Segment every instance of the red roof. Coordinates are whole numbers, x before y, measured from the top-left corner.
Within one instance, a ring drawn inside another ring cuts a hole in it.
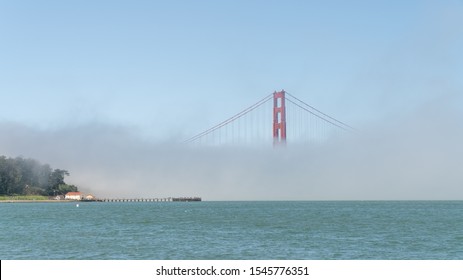
[[[81,193],[79,192],[69,192],[65,195],[68,196],[72,196],[81,195]]]

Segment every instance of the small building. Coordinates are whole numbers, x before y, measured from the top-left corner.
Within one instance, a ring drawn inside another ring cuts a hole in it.
[[[83,196],[80,192],[67,192],[65,196],[65,200],[82,200]]]
[[[96,197],[91,194],[89,194],[85,196],[85,200],[96,200]]]

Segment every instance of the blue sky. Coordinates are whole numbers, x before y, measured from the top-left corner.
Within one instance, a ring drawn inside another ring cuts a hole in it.
[[[93,122],[133,127],[143,134],[156,139],[190,136],[225,119],[272,92],[283,88],[326,113],[354,126],[360,126],[401,114],[444,98],[462,106],[463,83],[463,0],[436,1],[121,1],[0,1],[0,93],[1,101],[0,120],[40,127],[44,129]]]

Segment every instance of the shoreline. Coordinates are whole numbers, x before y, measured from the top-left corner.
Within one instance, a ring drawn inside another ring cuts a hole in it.
[[[0,203],[65,203],[76,202],[78,201],[68,200],[0,200]]]

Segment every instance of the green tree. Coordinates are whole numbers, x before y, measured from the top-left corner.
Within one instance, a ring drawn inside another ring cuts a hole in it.
[[[23,190],[20,183],[22,178],[21,173],[18,167],[12,159],[2,156],[0,159],[0,194],[9,195],[17,194],[21,194]]]
[[[8,158],[4,156],[0,156],[0,195],[33,195],[37,194],[44,195],[48,194],[51,195],[63,194],[70,191],[77,191],[77,187],[73,185],[67,185],[64,181],[65,176],[69,175],[68,170],[56,169],[53,170],[48,164],[42,164],[33,159],[25,159],[21,157],[12,158]]]
[[[75,186],[73,185],[64,184],[60,184],[58,187],[58,193],[61,194],[65,194],[69,192],[75,192],[79,189]]]
[[[55,169],[50,175],[48,189],[47,191],[49,195],[60,195],[64,194],[60,189],[60,185],[67,185],[64,181],[64,177],[70,175],[68,171],[66,170],[59,169]]]

